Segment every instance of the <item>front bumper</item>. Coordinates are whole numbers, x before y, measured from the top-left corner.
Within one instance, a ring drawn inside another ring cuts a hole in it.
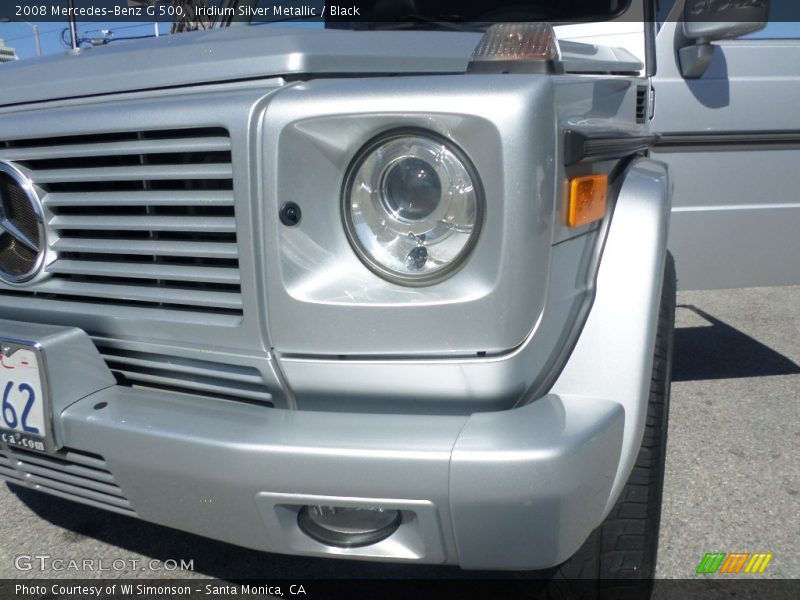
[[[182,396],[110,386],[71,405],[59,415],[61,444],[102,456],[131,507],[143,519],[244,546],[273,552],[460,564],[467,568],[537,568],[557,564],[572,554],[601,518],[619,460],[624,414],[617,402],[550,395],[520,409],[468,417],[348,414],[277,410],[198,397]],[[305,536],[297,525],[296,512],[305,504],[376,506],[402,510],[404,520],[395,534],[374,546],[348,549],[327,547]],[[22,453],[2,448],[13,465]],[[22,473],[22,481],[36,488],[39,484]]]

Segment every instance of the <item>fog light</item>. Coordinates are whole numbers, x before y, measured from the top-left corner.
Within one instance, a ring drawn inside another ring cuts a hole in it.
[[[298,514],[298,524],[302,531],[315,540],[327,545],[343,547],[356,547],[374,544],[390,536],[400,526],[401,516],[399,511],[380,508],[365,508],[321,506],[304,506]]]

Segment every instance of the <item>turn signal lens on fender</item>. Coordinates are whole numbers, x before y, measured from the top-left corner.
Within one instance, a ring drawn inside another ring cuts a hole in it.
[[[559,45],[552,26],[546,23],[498,23],[490,27],[474,51],[468,68],[469,72],[478,73],[551,73],[563,71]]]
[[[535,23],[501,23],[490,26],[483,38],[473,53],[472,62],[487,61],[528,61],[557,60],[559,56],[559,46],[551,24],[534,22]]]
[[[597,174],[571,178],[570,183],[570,191],[567,214],[567,226],[572,227],[579,227],[602,219],[605,214],[607,196],[608,176],[604,174]]]

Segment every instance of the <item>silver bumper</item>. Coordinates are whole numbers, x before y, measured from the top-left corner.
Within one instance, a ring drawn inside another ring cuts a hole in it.
[[[113,386],[71,405],[60,417],[64,445],[102,455],[121,490],[140,518],[233,543],[272,552],[459,564],[467,568],[538,568],[554,565],[571,555],[601,518],[619,460],[624,414],[617,403],[595,399],[548,396],[521,409],[463,417],[336,414],[272,410],[205,399],[144,392]],[[394,535],[372,547],[347,549],[326,547],[305,536],[297,527],[296,512],[305,504],[380,506],[403,510],[403,523]]]
[[[571,555],[601,519],[619,461],[625,414],[618,403],[600,399],[549,395],[516,410],[460,416],[330,413],[282,410],[215,399],[117,386],[88,336],[79,329],[0,321],[0,336],[32,341],[42,347],[49,371],[55,443],[63,449],[54,459],[0,445],[0,475],[17,483],[220,540],[272,552],[458,564],[467,568],[537,568],[555,565]],[[309,504],[381,507],[402,510],[402,524],[392,536],[372,546],[345,549],[326,546],[303,534],[297,524],[297,511]],[[72,457],[93,455],[103,465],[76,464]]]

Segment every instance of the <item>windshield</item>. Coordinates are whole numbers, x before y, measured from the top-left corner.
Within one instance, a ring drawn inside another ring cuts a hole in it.
[[[483,23],[517,21],[575,22],[607,20],[625,11],[631,0],[537,0],[528,2],[517,0],[362,0],[357,3],[362,9],[361,20],[372,23],[403,22],[412,23],[439,22],[454,22]],[[329,27],[333,20],[328,20]]]
[[[523,21],[546,21],[554,23],[571,23],[609,20],[625,12],[631,4],[631,0],[372,0],[350,0],[342,6],[331,5],[323,0],[297,2],[285,1],[279,11],[272,0],[224,0],[218,4],[236,6],[236,15],[227,21],[239,21],[244,18],[255,24],[286,22],[324,23],[329,28],[365,29],[380,28],[423,29],[439,28],[448,29],[484,27],[496,22]]]

